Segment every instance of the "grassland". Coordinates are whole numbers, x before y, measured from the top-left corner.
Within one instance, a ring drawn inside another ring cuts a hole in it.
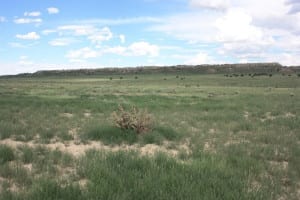
[[[184,75],[157,74],[153,75],[125,75],[46,78],[0,78],[0,199],[265,199],[300,199],[300,78],[295,75],[290,76],[228,77],[221,75]],[[115,127],[110,116],[117,108],[119,104],[127,108],[134,106],[148,110],[154,117],[155,125],[152,131],[143,135],[136,135],[129,131],[123,131]]]

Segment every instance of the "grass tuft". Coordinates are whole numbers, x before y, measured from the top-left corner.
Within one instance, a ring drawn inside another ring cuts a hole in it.
[[[0,164],[3,164],[7,162],[11,161],[15,159],[15,156],[12,148],[6,145],[0,145]]]
[[[85,139],[96,140],[100,140],[105,144],[119,144],[123,143],[132,144],[138,141],[138,136],[134,131],[130,130],[123,130],[117,127],[107,126],[97,126],[89,129],[86,134],[82,135],[82,139],[87,140]]]

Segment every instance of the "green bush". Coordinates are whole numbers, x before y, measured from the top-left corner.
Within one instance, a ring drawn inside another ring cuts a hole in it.
[[[14,153],[12,149],[12,148],[9,147],[5,145],[0,145],[0,164],[3,164],[9,161],[10,161],[14,160],[15,156],[14,157]]]

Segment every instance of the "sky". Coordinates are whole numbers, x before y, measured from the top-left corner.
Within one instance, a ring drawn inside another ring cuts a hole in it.
[[[178,65],[187,64],[195,65],[208,64],[267,62],[278,62],[285,66],[300,65],[300,0],[113,0],[0,0],[0,75],[34,72],[40,70],[92,68]]]

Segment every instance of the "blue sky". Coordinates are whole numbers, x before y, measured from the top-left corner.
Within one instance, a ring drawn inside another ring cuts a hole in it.
[[[300,0],[294,0],[169,0],[128,0],[124,1],[100,0],[44,0],[40,1],[32,0],[21,1],[17,0],[2,0],[0,8],[0,75],[33,72],[37,70],[135,66],[191,64],[211,64],[257,62],[278,62],[284,65],[300,65]]]

